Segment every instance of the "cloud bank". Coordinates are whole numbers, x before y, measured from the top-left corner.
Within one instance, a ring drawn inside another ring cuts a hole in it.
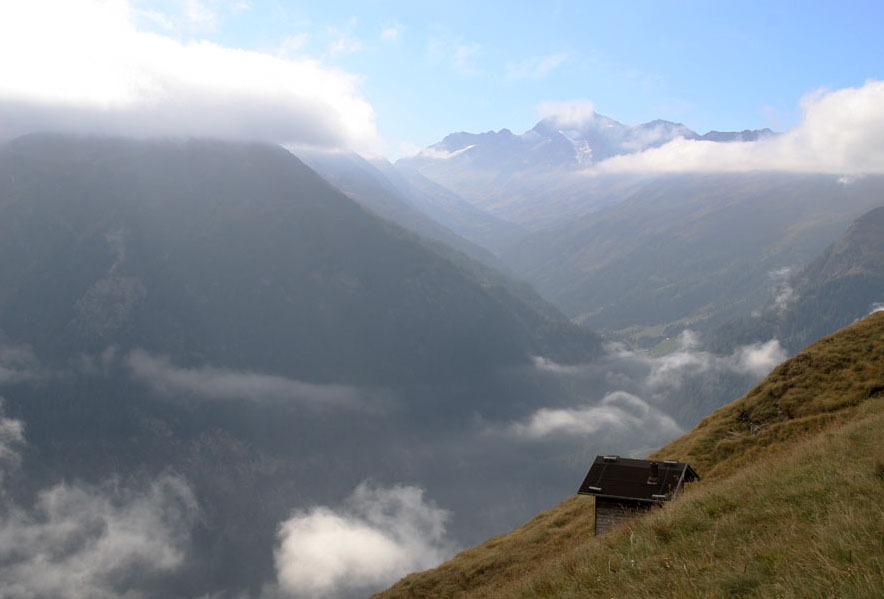
[[[313,384],[279,376],[245,371],[238,371],[207,367],[188,369],[174,366],[167,357],[152,355],[142,350],[134,350],[126,356],[125,361],[133,376],[162,394],[171,395],[187,394],[207,399],[228,400],[245,400],[269,402],[299,402],[318,405],[345,407],[361,407],[368,398],[366,394],[354,387],[337,384]]]
[[[678,338],[678,349],[664,356],[650,356],[613,344],[608,347],[607,355],[587,364],[564,365],[536,356],[530,371],[560,385],[559,395],[565,405],[538,409],[525,418],[501,428],[493,426],[486,431],[492,434],[505,434],[532,441],[570,437],[589,437],[612,444],[623,443],[627,438],[634,447],[651,447],[660,445],[683,433],[682,427],[673,416],[685,401],[685,389],[694,394],[698,393],[697,384],[712,384],[711,391],[718,383],[748,385],[762,378],[788,356],[777,339],[741,346],[727,356],[701,350],[699,336],[687,329]],[[722,400],[735,399],[740,393]]]
[[[712,372],[728,372],[760,378],[766,375],[777,365],[786,359],[787,354],[777,339],[772,339],[763,343],[755,343],[739,347],[731,355],[719,355],[699,350],[699,338],[693,331],[685,330],[679,337],[680,349],[657,358],[646,358],[652,368],[647,383],[654,390],[664,387],[680,387],[686,378]]]
[[[113,485],[90,487],[61,484],[40,492],[32,510],[11,505],[0,519],[0,597],[53,597],[75,599],[97,599],[126,596],[141,596],[137,591],[147,575],[172,571],[183,564],[189,544],[190,530],[197,513],[196,501],[188,485],[180,478],[165,475],[139,491],[121,489]]]
[[[0,3],[0,55],[8,58],[0,62],[0,140],[35,131],[54,131],[135,136],[204,136],[362,150],[373,149],[377,142],[374,110],[357,92],[358,78],[307,58],[289,58],[217,45],[207,41],[186,42],[136,29],[133,10],[125,0],[34,0]]]
[[[606,431],[621,431],[629,429],[651,432],[656,436],[670,438],[680,435],[683,431],[672,418],[651,406],[639,397],[623,391],[608,393],[597,405],[579,408],[559,409],[541,409],[534,413],[527,422],[514,424],[510,429],[514,434],[532,439],[538,439],[553,435],[588,435]]]
[[[542,119],[552,119],[561,126],[579,129],[590,122],[595,118],[594,105],[590,100],[574,100],[572,101],[554,101],[544,102],[538,105],[537,109],[539,114]]]
[[[860,87],[811,93],[802,100],[803,120],[797,127],[780,135],[753,142],[719,143],[679,138],[659,147],[634,154],[616,156],[600,162],[592,170],[599,173],[656,172],[737,172],[760,171],[810,172],[854,175],[867,174],[884,174],[884,81],[870,80]]]
[[[0,496],[4,495],[5,489],[3,485],[5,474],[18,466],[20,462],[20,449],[24,443],[24,425],[22,421],[5,417],[3,410],[3,398],[0,396]]]
[[[113,479],[102,485],[59,484],[40,491],[33,505],[26,508],[6,499],[3,476],[17,467],[25,444],[23,422],[3,416],[0,402],[0,497],[5,498],[0,504],[0,597],[55,597],[62,599],[95,599],[142,596],[139,591],[153,574],[171,572],[183,564],[190,544],[190,533],[199,511],[194,494],[185,480],[177,476],[163,475],[138,489],[124,487]]]
[[[31,382],[41,378],[45,375],[39,361],[31,349],[27,346],[5,345],[0,344],[0,385],[8,385],[20,383]]]
[[[454,553],[444,528],[450,514],[425,500],[422,490],[413,486],[375,487],[365,483],[358,486],[343,509],[336,510],[324,506],[297,512],[279,527],[280,544],[274,552],[278,582],[282,590],[299,597],[326,597],[353,596],[370,589],[379,589],[412,571],[425,569],[436,565]]]

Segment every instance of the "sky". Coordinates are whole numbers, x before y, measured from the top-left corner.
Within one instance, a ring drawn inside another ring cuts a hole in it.
[[[152,115],[174,132],[188,111],[218,116],[207,130],[237,135],[218,124],[226,119],[221,101],[198,100],[185,82],[204,78],[213,98],[240,94],[233,82],[246,81],[251,92],[229,102],[247,101],[251,115],[249,128],[272,141],[290,141],[278,130],[296,129],[302,143],[340,146],[397,159],[456,131],[527,130],[539,119],[539,107],[550,102],[590,101],[598,112],[631,125],[659,118],[680,122],[699,132],[769,127],[782,131],[802,120],[802,98],[821,90],[837,90],[884,78],[884,36],[880,35],[884,4],[880,2],[586,2],[458,2],[223,0],[37,0],[27,3],[0,0],[0,50],[19,59],[0,66],[0,75],[9,82],[7,70],[70,77],[86,65],[138,55],[140,75],[129,77],[129,88],[109,91],[119,102],[131,97],[133,89],[180,87],[175,111],[151,99]],[[46,97],[22,92],[36,86],[33,75],[10,94],[18,101],[0,124],[0,135],[23,132],[26,123],[46,121],[46,112],[35,113],[35,103],[46,108]],[[92,98],[91,114],[80,96],[75,121],[96,120],[95,101],[105,117],[112,100]],[[109,56],[81,55],[82,62],[73,64],[78,51],[91,44],[99,55],[101,43]],[[104,69],[122,79],[134,69],[122,62]],[[144,81],[171,64],[175,73],[160,83]],[[0,100],[10,97],[9,84],[0,83]],[[36,6],[30,17],[21,5]],[[31,63],[35,53],[44,62]]]

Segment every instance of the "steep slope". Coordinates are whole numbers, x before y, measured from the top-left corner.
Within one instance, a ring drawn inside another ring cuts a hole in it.
[[[645,183],[621,201],[562,227],[535,234],[501,256],[511,269],[569,315],[593,328],[640,341],[639,335],[646,333],[649,346],[686,328],[711,329],[731,319],[748,314],[770,296],[771,273],[808,263],[843,232],[849,223],[859,215],[880,203],[881,177],[872,177],[846,185],[832,175],[757,174],[666,176]]]
[[[438,241],[492,267],[504,268],[489,251],[460,236],[419,209],[376,167],[358,155],[351,153],[338,153],[301,151],[298,157],[329,182],[354,200],[383,218],[387,219],[428,239]]]
[[[592,499],[575,495],[516,530],[464,552],[437,569],[411,575],[377,597],[527,597],[877,597],[884,582],[884,518],[879,505],[884,488],[884,314],[875,314],[818,342],[782,364],[747,395],[713,413],[688,434],[653,453],[652,458],[686,460],[705,477],[671,503],[598,538],[592,538]]]
[[[418,170],[402,165],[394,165],[384,159],[372,162],[409,200],[417,208],[453,231],[470,240],[497,253],[510,246],[528,233],[522,227],[495,217],[477,208],[453,192],[421,175]]]
[[[526,283],[514,279],[506,273],[506,266],[489,251],[471,242],[436,222],[422,206],[417,209],[414,204],[427,194],[447,193],[418,175],[405,176],[391,168],[389,173],[393,179],[357,154],[322,153],[304,153],[306,162],[326,179],[353,199],[376,214],[397,224],[423,237],[425,245],[479,282],[486,291],[513,305],[526,306],[555,322],[564,323],[566,319],[556,308],[544,300]],[[494,222],[489,233],[496,238],[514,239],[519,234],[503,224]],[[476,219],[472,224],[481,227],[482,223],[496,220],[473,208],[464,218]],[[444,198],[447,205],[459,198]]]
[[[424,245],[417,237],[371,216],[282,149],[265,146],[241,146],[211,142],[149,143],[34,137],[11,143],[2,159],[2,269],[0,273],[0,327],[15,341],[31,344],[40,354],[100,349],[113,342],[245,367],[260,367],[315,381],[390,383],[404,375],[418,377],[443,377],[485,367],[489,360],[505,363],[539,351],[537,333],[550,322],[513,296],[489,293],[489,285]]]
[[[884,207],[879,207],[863,215],[854,222],[843,236],[801,271],[785,280],[776,288],[774,300],[758,314],[725,324],[712,335],[710,341],[717,350],[726,351],[729,347],[759,340],[763,337],[773,335],[791,352],[795,352],[812,340],[828,334],[864,316],[877,305],[884,305]]]
[[[461,463],[479,423],[523,417],[551,398],[530,380],[514,383],[507,373],[532,364],[532,355],[557,355],[557,361],[588,359],[601,350],[597,336],[573,326],[528,290],[516,294],[490,270],[462,266],[415,235],[364,210],[281,147],[209,141],[145,141],[37,136],[18,139],[0,148],[0,387],[7,416],[21,421],[26,440],[14,483],[3,488],[21,506],[37,506],[41,491],[68,480],[99,488],[151,480],[170,472],[192,488],[200,516],[192,528],[179,531],[193,543],[181,570],[158,578],[137,578],[146,596],[255,595],[273,579],[278,526],[297,509],[341,503],[362,481],[419,484],[448,508],[464,514],[458,534],[509,521],[513,513],[470,504],[503,480],[513,480],[513,467],[537,469],[540,464]],[[458,500],[457,488],[469,488],[475,495]],[[513,493],[522,500],[530,489],[520,484]]]

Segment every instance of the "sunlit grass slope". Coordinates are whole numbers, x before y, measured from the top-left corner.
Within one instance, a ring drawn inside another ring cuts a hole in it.
[[[747,395],[707,416],[694,430],[654,453],[653,457],[689,461],[704,478],[675,501],[598,538],[592,536],[592,498],[573,496],[512,532],[465,551],[434,570],[408,576],[377,597],[539,597],[716,598],[737,597],[818,598],[884,597],[884,313],[878,313],[815,343],[781,365]]]

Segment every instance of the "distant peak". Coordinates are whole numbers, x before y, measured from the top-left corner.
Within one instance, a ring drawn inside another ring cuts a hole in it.
[[[768,128],[757,130],[753,130],[745,129],[739,132],[731,131],[727,131],[723,132],[714,130],[710,131],[699,137],[699,139],[707,141],[724,142],[742,142],[755,141],[777,135],[775,132]]]

